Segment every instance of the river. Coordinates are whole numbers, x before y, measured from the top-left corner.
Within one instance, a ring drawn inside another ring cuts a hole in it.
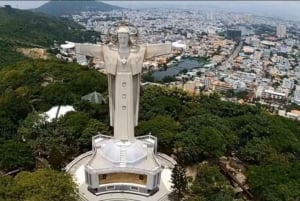
[[[151,75],[153,76],[155,80],[162,80],[164,77],[169,76],[174,76],[178,74],[179,74],[179,72],[185,69],[186,69],[189,71],[194,68],[199,68],[203,66],[203,64],[199,63],[196,59],[192,59],[186,58],[188,59],[183,59],[182,61],[178,63],[173,66],[170,67],[165,70],[162,70],[156,71]]]

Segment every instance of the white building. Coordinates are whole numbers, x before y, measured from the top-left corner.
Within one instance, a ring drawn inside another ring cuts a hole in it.
[[[299,66],[294,69],[295,73],[295,76],[298,78],[300,78],[300,66]]]
[[[294,93],[294,97],[292,98],[292,102],[293,102],[298,105],[300,105],[300,90],[298,89],[296,89]]]
[[[285,78],[284,78],[282,83],[282,87],[286,89],[292,89],[294,86],[294,80],[293,79]]]
[[[70,112],[74,112],[75,110],[73,106],[67,105],[65,106],[55,106],[51,108],[51,109],[46,112],[42,113],[40,116],[46,119],[45,120],[45,121],[50,122],[52,122],[54,120],[64,116],[66,113]]]
[[[280,100],[284,100],[286,98],[286,94],[278,92],[276,92],[272,90],[264,90],[262,94],[262,98],[265,99]]]
[[[286,26],[282,24],[281,24],[277,26],[277,33],[276,31],[277,37],[281,38],[285,38],[287,34],[286,31]]]

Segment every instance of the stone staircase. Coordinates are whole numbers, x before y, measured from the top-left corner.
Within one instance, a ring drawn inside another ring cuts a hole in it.
[[[126,167],[127,153],[126,148],[122,146],[120,149],[120,166],[122,167]]]

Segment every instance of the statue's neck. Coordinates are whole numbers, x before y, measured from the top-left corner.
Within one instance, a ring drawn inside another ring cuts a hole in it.
[[[129,56],[130,52],[130,48],[128,47],[119,47],[118,51],[120,56],[123,58],[125,57],[126,58]]]

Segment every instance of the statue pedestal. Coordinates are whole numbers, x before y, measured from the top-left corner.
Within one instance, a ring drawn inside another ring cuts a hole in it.
[[[96,200],[117,199],[124,200],[128,199],[135,200],[164,200],[171,191],[171,185],[170,181],[172,169],[176,162],[171,158],[165,155],[156,152],[157,145],[157,141],[155,137],[150,135],[138,137],[132,142],[124,142],[117,140],[112,137],[103,135],[98,135],[93,137],[93,150],[83,154],[75,159],[66,167],[66,171],[71,174],[74,180],[79,185],[79,192],[81,197],[88,201]]]
[[[143,195],[150,195],[158,190],[161,177],[161,166],[155,155],[157,145],[157,141],[155,137],[150,135],[137,138],[135,138],[131,141],[124,141],[103,135],[98,135],[93,137],[93,153],[92,157],[85,166],[85,179],[90,191],[97,195],[112,192],[132,192]]]

